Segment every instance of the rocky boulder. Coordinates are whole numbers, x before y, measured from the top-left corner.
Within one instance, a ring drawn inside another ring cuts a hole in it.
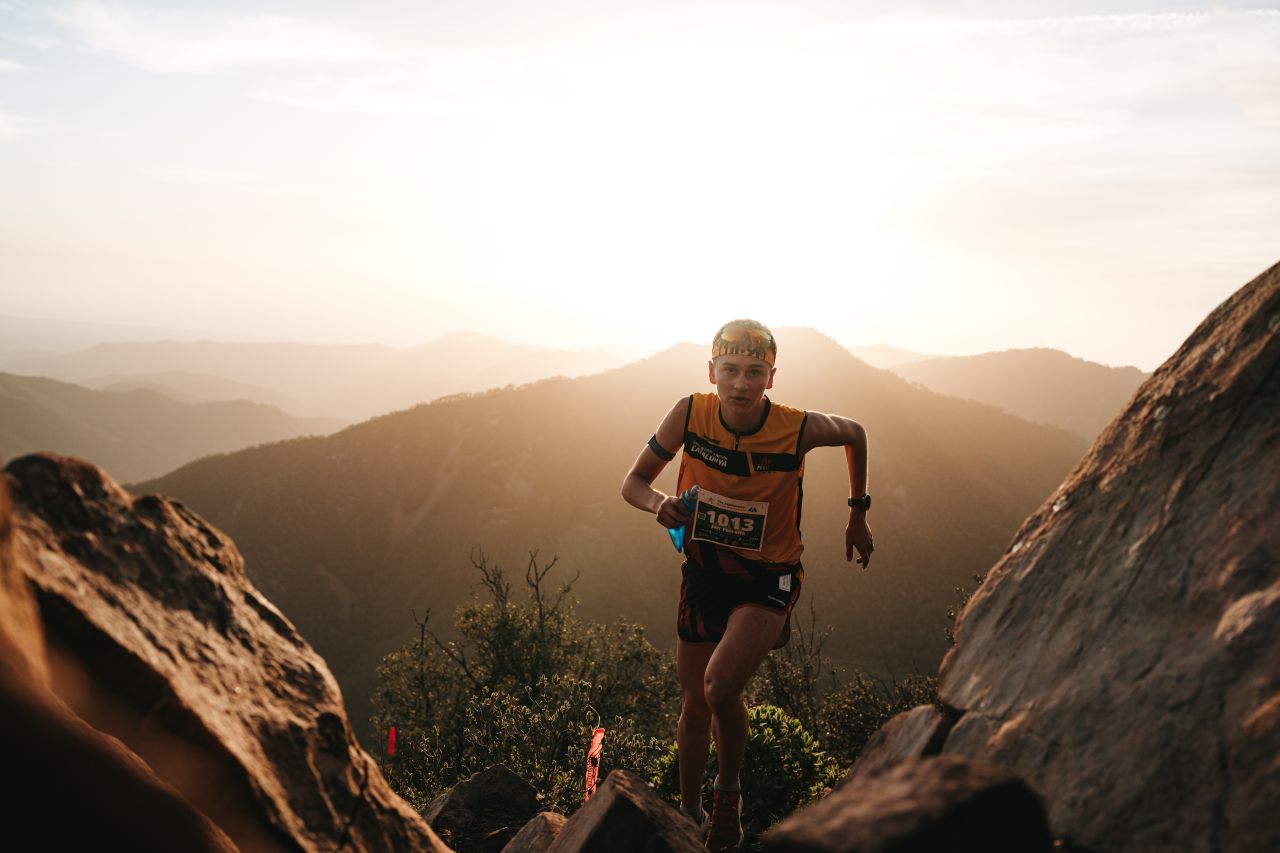
[[[922,705],[897,715],[884,724],[868,741],[859,754],[857,760],[841,784],[872,775],[909,759],[936,755],[940,752],[951,723],[938,708],[932,705]]]
[[[458,783],[440,795],[428,806],[423,817],[442,839],[458,849],[483,853],[499,853],[539,809],[538,794],[532,785],[500,763],[488,768]]]
[[[1007,771],[955,757],[907,759],[882,772],[851,780],[823,800],[790,816],[763,836],[763,849],[769,853],[936,853],[940,851],[981,851],[985,853],[1047,853],[1053,847],[1042,803],[1023,781]]]
[[[39,614],[31,589],[15,559],[14,520],[4,478],[0,477],[0,748],[6,772],[5,819],[0,825],[0,850],[100,850],[109,838],[115,848],[142,851],[230,851],[235,848],[226,836],[116,740],[94,730],[71,712],[50,689],[50,668]]]
[[[240,555],[229,540],[179,503],[154,496],[133,498],[93,465],[44,453],[13,460],[5,470],[15,503],[12,563],[32,589],[49,651],[46,683],[86,730],[118,739],[123,760],[160,779],[153,783],[200,820],[220,827],[206,837],[229,839],[243,850],[447,850],[426,824],[389,789],[372,759],[355,742],[332,674],[285,617],[246,580]],[[60,767],[78,797],[111,801],[117,784],[112,777],[84,779],[89,764]],[[126,806],[119,818],[143,831],[156,817],[150,809]],[[85,816],[82,801],[62,803],[72,822]],[[216,849],[171,841],[158,849]],[[121,840],[107,833],[98,840],[113,847]],[[3,580],[6,590],[15,585],[11,571]],[[33,610],[16,610],[29,623]]]
[[[1025,523],[958,620],[956,644],[940,668],[940,696],[963,715],[945,740],[944,754],[968,756],[1013,768],[1047,799],[1051,825],[1071,842],[1104,851],[1247,851],[1280,849],[1280,534],[1280,271],[1277,264],[1215,309],[1172,358],[1147,381],[1056,492]]]
[[[547,853],[706,853],[694,823],[677,809],[663,800],[637,775],[625,770],[614,770],[595,793],[564,825]]]
[[[545,853],[560,832],[567,820],[563,815],[553,812],[539,812],[521,829],[502,850],[501,853]]]

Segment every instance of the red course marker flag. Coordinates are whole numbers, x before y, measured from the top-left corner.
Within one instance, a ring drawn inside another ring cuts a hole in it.
[[[585,790],[584,803],[595,793],[597,777],[601,758],[603,740],[606,729],[597,727],[594,731],[588,751],[586,761]]]
[[[390,726],[388,731],[387,750],[387,756],[394,756],[396,747],[396,731],[395,726]]]

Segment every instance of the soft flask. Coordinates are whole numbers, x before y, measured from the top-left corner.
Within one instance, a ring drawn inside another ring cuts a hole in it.
[[[679,496],[680,501],[691,514],[695,512],[698,494],[700,487],[695,484]],[[676,550],[682,552],[685,539],[686,526],[675,528],[668,528],[667,531]],[[692,524],[692,517],[689,524]]]

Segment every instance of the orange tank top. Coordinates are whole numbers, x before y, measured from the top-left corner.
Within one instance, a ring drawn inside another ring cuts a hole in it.
[[[696,483],[702,491],[686,542],[708,542],[746,559],[772,564],[798,563],[803,550],[800,528],[804,458],[798,450],[807,419],[805,411],[765,400],[765,416],[758,429],[737,434],[723,422],[718,395],[711,393],[691,394],[678,481],[679,494]]]

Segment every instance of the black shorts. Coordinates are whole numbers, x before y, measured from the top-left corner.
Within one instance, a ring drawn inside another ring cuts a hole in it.
[[[730,614],[740,606],[757,606],[788,616],[775,647],[779,648],[788,642],[790,631],[789,615],[799,595],[804,573],[800,563],[786,565],[770,564],[744,559],[722,549],[715,549],[718,554],[700,563],[689,557],[682,566],[682,582],[678,609],[677,634],[685,642],[717,642],[723,637]]]

